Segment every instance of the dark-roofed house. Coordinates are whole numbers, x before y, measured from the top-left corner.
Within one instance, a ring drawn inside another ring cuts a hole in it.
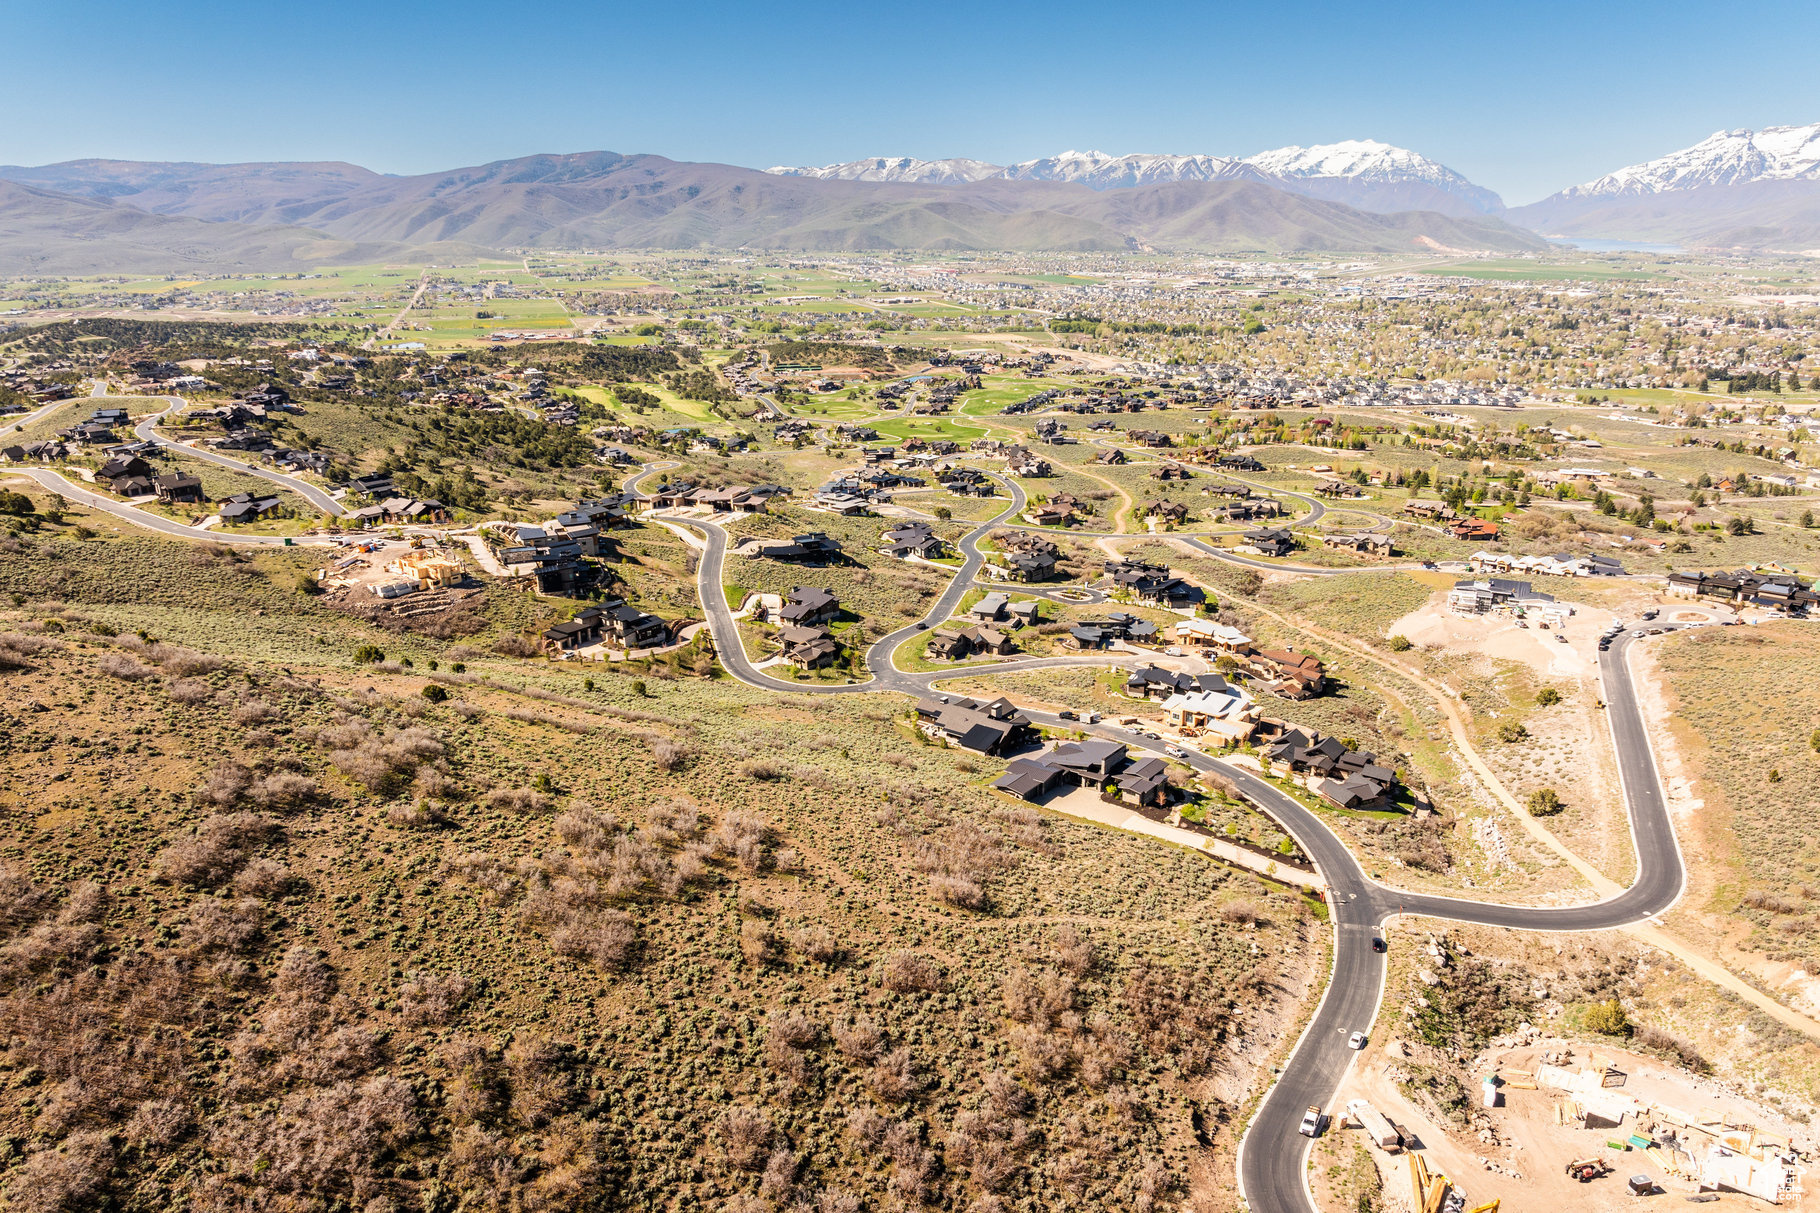
[[[252,520],[278,507],[280,503],[279,497],[255,497],[250,494],[238,494],[220,502],[217,513],[223,525]]]
[[[202,483],[198,476],[175,473],[157,477],[154,482],[155,490],[160,501],[171,503],[201,503],[204,499]]]
[[[1035,800],[1062,783],[1091,788],[1108,797],[1145,805],[1165,805],[1169,795],[1168,764],[1156,757],[1132,760],[1125,744],[1101,738],[1088,738],[1078,741],[1063,742],[1041,755],[1013,760],[993,786],[997,790],[1028,800]]]
[[[944,738],[954,744],[983,753],[995,754],[1022,741],[1029,731],[1029,720],[1004,697],[991,701],[938,697],[919,701],[917,705],[919,723],[928,735]]]
[[[780,608],[778,616],[782,622],[800,626],[827,622],[835,618],[841,611],[837,597],[825,588],[797,586],[791,592],[788,599]]]
[[[96,481],[102,483],[113,492],[121,492],[126,482],[139,478],[149,480],[152,469],[144,460],[136,456],[111,458],[98,468],[95,474]]]
[[[824,564],[839,557],[841,553],[841,544],[822,533],[807,533],[795,536],[789,541],[760,541],[745,554],[789,562],[812,564]]]
[[[1245,541],[1233,549],[1264,556],[1279,557],[1291,553],[1295,546],[1294,537],[1287,528],[1263,528],[1245,532],[1241,537]]]

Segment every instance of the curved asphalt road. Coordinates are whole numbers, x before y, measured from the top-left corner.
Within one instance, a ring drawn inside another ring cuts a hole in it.
[[[9,468],[6,473],[28,476],[44,487],[85,506],[99,510],[146,529],[181,538],[240,546],[285,546],[285,537],[253,535],[207,530],[182,524],[81,487],[58,473],[47,469]],[[320,545],[332,543],[327,538],[292,538],[293,545]]]
[[[256,476],[299,494],[329,517],[344,517],[346,513],[342,506],[321,489],[300,479],[202,449],[178,443],[159,434],[156,429],[157,422],[183,403],[178,397],[167,397],[167,408],[139,423],[133,431],[139,439],[240,472]]]
[[[1384,922],[1403,914],[1526,930],[1580,931],[1611,929],[1654,917],[1674,905],[1684,889],[1685,871],[1627,662],[1632,636],[1617,637],[1602,662],[1602,679],[1638,861],[1638,877],[1626,891],[1599,903],[1554,909],[1484,903],[1392,889],[1371,878],[1336,834],[1302,803],[1251,772],[1190,751],[1186,760],[1193,768],[1224,775],[1290,834],[1315,863],[1326,884],[1334,939],[1333,971],[1323,999],[1241,1141],[1238,1164],[1240,1190],[1254,1213],[1314,1213],[1304,1182],[1310,1141],[1297,1133],[1303,1110],[1311,1104],[1327,1110],[1355,1055],[1346,1042],[1352,1031],[1369,1031],[1376,1016],[1386,970],[1386,957],[1371,948]],[[978,674],[1137,659],[1137,654],[1035,659],[973,669],[909,675],[890,660],[895,648],[925,629],[913,623],[879,640],[867,652],[872,679],[848,686],[808,686],[771,679],[751,667],[722,592],[721,569],[726,547],[726,532],[715,523],[689,520],[707,534],[709,547],[697,574],[702,601],[721,643],[721,662],[740,680],[774,691],[821,694],[891,691],[922,696],[943,680]],[[966,563],[922,621],[925,625],[947,618],[973,583],[982,562],[976,540],[1023,509],[1024,492],[1010,480],[1012,507],[974,529],[960,543]],[[1085,730],[1142,749],[1154,744],[1140,734],[1106,724],[1091,725],[1025,710],[1036,724]],[[1252,561],[1188,538],[1190,544],[1218,559],[1252,567],[1329,575],[1349,570],[1302,568]]]

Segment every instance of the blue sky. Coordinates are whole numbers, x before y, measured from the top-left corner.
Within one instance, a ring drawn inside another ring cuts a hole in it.
[[[1685,3],[1248,3],[928,3],[620,4],[391,0],[243,3],[124,0],[0,0],[11,46],[0,163],[35,164],[80,157],[224,161],[338,159],[389,172],[422,172],[538,152],[606,149],[748,165],[823,163],[871,155],[964,156],[1004,163],[1074,148],[1247,155],[1270,147],[1369,137],[1411,147],[1520,202],[1696,141],[1720,128],[1820,121],[1811,49],[1820,33],[1820,5],[1763,0],[1748,7]]]

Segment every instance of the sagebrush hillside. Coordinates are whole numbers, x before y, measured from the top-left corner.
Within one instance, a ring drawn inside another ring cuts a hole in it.
[[[803,701],[659,668],[590,675],[491,655],[485,635],[458,644],[380,633],[298,597],[289,556],[194,562],[195,549],[148,539],[90,539],[80,571],[47,590],[38,559],[1,560],[0,805],[7,826],[0,891],[4,1192],[17,1209],[771,1209],[1232,1207],[1230,1151],[1253,1074],[1292,1027],[1320,957],[1304,905],[1193,856],[1006,805],[980,789],[992,763],[916,742],[890,698]],[[155,588],[163,576],[186,576],[196,605],[180,608]],[[354,647],[376,640],[390,660],[356,665]]]

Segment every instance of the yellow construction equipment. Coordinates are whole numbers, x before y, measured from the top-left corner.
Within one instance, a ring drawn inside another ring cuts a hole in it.
[[[1467,1213],[1497,1213],[1501,1203],[1501,1198],[1497,1198],[1467,1211]]]

